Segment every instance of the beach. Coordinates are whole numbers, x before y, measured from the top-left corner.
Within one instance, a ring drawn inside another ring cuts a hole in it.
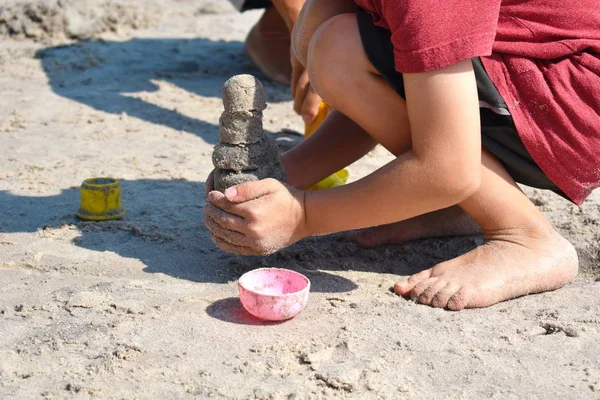
[[[289,89],[270,82],[246,59],[243,40],[261,11],[238,13],[224,0],[100,0],[79,1],[7,0],[0,5],[0,336],[0,399],[104,398],[108,399],[193,398],[240,399],[557,398],[600,399],[600,190],[593,193],[580,208],[553,193],[523,187],[528,196],[578,251],[581,269],[573,282],[560,290],[518,298],[489,307],[453,312],[421,305],[397,296],[390,289],[397,280],[482,245],[482,237],[437,238],[369,249],[359,248],[343,234],[309,238],[268,257],[243,257],[222,252],[213,243],[203,221],[205,179],[213,168],[211,153],[220,136],[218,122],[223,109],[221,85],[234,74],[253,74],[262,80],[267,95],[264,129],[284,147],[300,140],[304,122],[294,113]],[[239,303],[237,281],[244,272],[261,267],[287,268],[300,272],[312,281],[308,306],[294,319],[270,324],[250,316]],[[121,220],[94,222],[77,219],[82,181],[94,177],[111,177],[121,182],[123,205],[128,214]],[[351,181],[361,178],[394,158],[380,146],[349,168]]]

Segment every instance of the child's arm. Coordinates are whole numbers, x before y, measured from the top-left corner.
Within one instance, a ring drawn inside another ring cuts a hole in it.
[[[286,171],[288,183],[298,189],[305,189],[354,162],[370,151],[377,143],[359,126],[340,112],[334,110],[311,136],[287,152],[282,156],[281,161]]]
[[[210,192],[205,210],[205,221],[219,247],[230,252],[241,254],[268,254],[308,236],[355,229],[395,222],[460,203],[479,189],[481,176],[481,152],[478,97],[471,61],[466,60],[436,71],[414,74],[405,74],[404,79],[413,148],[377,171],[355,183],[324,191],[302,192],[271,179],[247,183],[228,189],[224,193]]]
[[[481,151],[478,100],[471,60],[466,60],[437,71],[404,75],[408,115],[411,129],[412,149],[377,171],[355,183],[330,190],[305,194],[305,212],[307,229],[312,234],[322,234],[385,224],[406,219],[457,204],[472,195],[480,186],[481,164]]]

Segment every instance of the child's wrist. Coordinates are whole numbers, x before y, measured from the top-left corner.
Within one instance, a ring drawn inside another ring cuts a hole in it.
[[[307,237],[319,235],[318,216],[315,215],[315,211],[318,209],[315,206],[315,196],[317,192],[308,191],[304,191],[303,203],[304,217],[304,229]]]

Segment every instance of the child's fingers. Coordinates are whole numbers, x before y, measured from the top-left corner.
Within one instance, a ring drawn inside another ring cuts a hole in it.
[[[312,123],[315,119],[318,113],[320,104],[322,99],[320,97],[314,90],[310,84],[303,102],[300,113],[306,123]]]
[[[281,188],[282,184],[277,180],[268,178],[258,181],[248,182],[226,189],[224,195],[227,200],[232,203],[242,203],[257,199],[270,194]],[[243,209],[238,207],[237,210],[241,210]],[[242,213],[237,215],[243,215]]]
[[[220,238],[213,235],[212,238],[213,242],[222,250],[231,253],[241,255],[248,255],[246,256],[255,255],[261,255],[257,251],[249,247],[235,245],[228,242]]]
[[[210,218],[205,218],[205,224],[209,230],[214,241],[218,244],[221,249],[239,254],[250,255],[265,255],[272,254],[278,247],[267,246],[263,245],[258,241],[242,233],[234,231],[224,228]]]
[[[235,202],[230,201],[223,193],[217,191],[213,191],[208,194],[207,199],[207,205],[212,204],[220,209],[225,211],[230,214],[242,217],[244,216],[243,211],[237,206]]]
[[[306,71],[303,72],[298,79],[294,97],[294,109],[297,114],[301,115],[303,103],[310,88],[310,85],[308,75]]]
[[[244,233],[246,226],[246,221],[241,217],[227,212],[223,210],[214,204],[208,203],[204,209],[204,218],[205,224],[208,219],[212,219],[212,220],[223,228],[230,230],[239,232]]]
[[[218,191],[212,190],[214,191],[210,191],[207,195],[207,201],[214,203],[218,201],[223,198],[225,198],[224,194]]]
[[[213,219],[207,216],[204,220],[204,224],[213,235],[218,237],[232,244],[241,246],[250,244],[249,243],[248,239],[244,234],[240,232],[225,228],[220,225]]]

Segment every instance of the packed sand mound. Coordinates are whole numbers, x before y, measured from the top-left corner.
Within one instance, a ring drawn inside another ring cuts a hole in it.
[[[262,111],[267,108],[263,84],[256,77],[246,74],[241,74],[231,78],[223,85],[222,94],[224,110],[219,120],[221,142],[215,146],[212,159],[215,167],[214,182],[216,190],[223,191],[229,187],[247,182],[270,178],[285,180],[285,173],[279,162],[278,146],[275,140],[267,136],[262,127]],[[254,127],[245,123],[250,118],[258,119],[258,123]],[[229,125],[223,123],[228,120],[242,122]]]

